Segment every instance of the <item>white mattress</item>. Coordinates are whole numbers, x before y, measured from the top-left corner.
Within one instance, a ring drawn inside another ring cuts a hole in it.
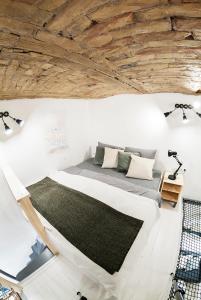
[[[86,178],[81,176],[68,174],[62,171],[58,171],[51,174],[49,177],[57,182],[66,186],[77,190],[95,198],[112,207],[130,216],[140,219],[144,221],[143,225],[137,237],[128,253],[122,266],[119,272],[111,275],[92,261],[61,236],[50,224],[46,223],[51,231],[50,235],[55,239],[60,252],[64,256],[70,260],[72,264],[78,268],[78,272],[80,271],[93,281],[97,282],[107,290],[107,293],[105,300],[112,295],[122,300],[131,299],[129,293],[137,283],[138,279],[138,266],[144,255],[145,246],[149,238],[149,234],[153,226],[159,217],[159,209],[157,203],[153,200],[140,196],[135,195],[90,178]]]

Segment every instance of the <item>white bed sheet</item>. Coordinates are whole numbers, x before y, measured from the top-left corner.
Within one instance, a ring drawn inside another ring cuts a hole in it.
[[[153,226],[159,218],[160,214],[157,203],[153,200],[147,198],[132,194],[93,179],[87,178],[81,176],[68,174],[62,171],[58,171],[51,174],[49,177],[61,184],[77,190],[95,198],[112,207],[130,216],[140,219],[144,221],[143,225],[137,237],[129,251],[119,272],[111,275],[102,268],[92,261],[65,239],[48,223],[45,225],[51,229],[50,235],[55,238],[56,235],[57,239],[57,246],[60,239],[59,249],[60,253],[69,259],[74,265],[78,267],[80,271],[93,281],[98,282],[98,284],[102,285],[107,292],[107,296],[103,300],[113,296],[118,299],[130,299],[128,289],[132,291],[133,283],[137,284],[138,279],[138,266],[144,255],[145,246],[149,238],[149,234]],[[125,292],[128,297],[125,298]]]

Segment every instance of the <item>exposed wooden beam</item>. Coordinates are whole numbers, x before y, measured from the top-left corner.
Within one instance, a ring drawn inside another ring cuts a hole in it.
[[[58,32],[63,30],[69,26],[75,18],[81,15],[83,15],[92,8],[97,7],[105,3],[110,1],[108,0],[84,0],[86,1],[80,0],[70,0],[72,1],[67,1],[66,6],[54,17],[50,20],[47,26],[49,30]]]
[[[136,12],[140,10],[155,6],[156,5],[163,4],[167,4],[169,0],[138,0],[134,1],[130,0],[122,0],[118,1],[111,2],[107,3],[109,4],[103,5],[98,9],[90,14],[89,15],[90,18],[99,22],[104,21],[109,18],[122,14],[130,12]]]
[[[199,83],[201,54],[201,5],[199,0],[102,0],[52,0],[5,0],[0,2],[0,99],[31,97],[98,98],[113,95],[119,93],[144,93],[170,91],[197,94],[200,89]]]
[[[200,3],[182,3],[180,4],[169,4],[161,6],[154,7],[137,13],[136,16],[137,17],[139,21],[147,21],[170,17],[192,17],[197,18],[201,17],[201,7]]]
[[[48,21],[52,14],[44,10],[42,10],[32,5],[27,4],[23,2],[17,1],[7,0],[5,0],[0,2],[0,16],[3,17],[7,17],[19,20],[22,22],[29,22],[36,25],[43,26],[44,23]]]
[[[41,9],[49,11],[53,11],[63,5],[66,1],[66,0],[39,0],[39,1],[37,0],[37,7],[39,7]]]

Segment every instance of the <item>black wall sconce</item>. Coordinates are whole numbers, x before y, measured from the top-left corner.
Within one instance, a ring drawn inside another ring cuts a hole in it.
[[[11,116],[10,115],[8,111],[4,111],[6,112],[0,112],[0,119],[2,120],[4,127],[6,136],[7,135],[8,135],[12,133],[13,131],[7,124],[4,119],[7,118],[9,118],[16,122],[18,125],[22,127],[24,125],[24,121],[17,118],[15,118]]]
[[[175,108],[171,111],[167,112],[164,113],[164,115],[166,118],[171,114],[178,109],[181,109],[183,117],[183,123],[187,123],[189,121],[187,117],[186,112],[188,110],[192,110],[197,116],[201,118],[201,113],[197,112],[193,106],[188,104],[175,104]]]

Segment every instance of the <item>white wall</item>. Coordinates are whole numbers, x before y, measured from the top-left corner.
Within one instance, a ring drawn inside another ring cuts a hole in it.
[[[14,170],[23,183],[27,185],[45,176],[51,171],[59,169],[63,169],[68,166],[82,161],[88,154],[89,145],[88,142],[88,105],[87,101],[79,100],[56,100],[50,99],[40,100],[36,99],[34,100],[22,100],[0,101],[0,111],[8,110],[14,117],[18,117],[24,119],[25,123],[24,127],[20,128],[14,124],[12,120],[5,119],[9,126],[14,128],[14,134],[7,138],[3,133],[3,127],[0,121],[0,161],[6,160]],[[60,137],[60,143],[55,136]]]
[[[175,103],[192,103],[196,101],[201,101],[201,97],[188,96],[177,94],[157,94],[153,95],[123,95],[101,100],[51,100],[22,100],[0,101],[0,110],[7,110],[14,115],[25,120],[25,126],[20,130],[16,125],[14,135],[6,139],[2,136],[3,127],[0,123],[0,161],[5,158],[25,185],[46,176],[52,170],[61,169],[79,162],[88,156],[90,145],[94,148],[98,140],[105,142],[123,145],[151,148],[157,148],[159,152],[158,167],[171,168],[177,168],[176,160],[167,157],[167,150],[172,149],[177,151],[187,170],[185,177],[185,188],[184,195],[188,197],[201,200],[200,174],[201,168],[201,120],[190,111],[188,115],[191,121],[183,126],[181,112],[177,112],[165,119],[163,113],[172,109]],[[58,146],[56,150],[53,150],[55,141],[54,136],[54,129],[63,139],[63,145]]]
[[[133,146],[158,149],[158,167],[169,168],[176,168],[178,163],[172,158],[168,158],[167,153],[168,149],[176,150],[186,169],[184,196],[191,198],[201,200],[201,186],[200,182],[201,168],[201,120],[190,111],[188,114],[190,121],[187,125],[182,123],[182,115],[180,111],[173,114],[166,119],[162,113],[173,109],[175,103],[192,103],[196,101],[201,102],[201,97],[186,96],[179,94],[156,94],[152,95],[127,95],[115,96],[107,99],[91,101],[89,104],[89,109],[91,118],[90,129],[91,144],[94,150],[97,140],[124,146]]]
[[[87,101],[69,100],[22,100],[0,101],[0,111],[8,111],[12,116],[21,118],[25,121],[25,125],[21,128],[12,121],[7,118],[5,120],[8,125],[14,129],[13,135],[6,137],[4,133],[4,128],[2,122],[0,122],[0,166],[6,162],[13,168],[15,172],[24,184],[28,185],[35,181],[41,179],[53,170],[62,169],[72,164],[76,164],[82,161],[88,154],[89,145],[87,140],[88,132],[88,106]],[[17,205],[15,199],[9,194],[9,190],[0,171],[0,202],[1,206],[0,215],[0,229],[1,237],[4,242],[1,246],[0,264],[0,268],[15,276],[27,263],[31,252],[31,247],[34,243],[36,235],[31,226],[27,222],[23,216],[21,211]],[[59,141],[56,137],[60,137]]]
[[[8,124],[15,129],[13,135],[6,139],[3,133],[3,127],[0,123],[0,166],[6,159],[22,181],[26,185],[45,176],[51,171],[64,168],[71,165],[76,164],[88,157],[91,145],[94,150],[98,140],[108,143],[125,146],[134,146],[148,148],[158,148],[158,168],[176,168],[177,165],[173,158],[167,158],[168,149],[176,150],[186,169],[184,195],[189,198],[201,200],[201,187],[200,183],[201,163],[201,120],[190,111],[188,115],[191,121],[185,125],[181,122],[182,118],[181,112],[176,113],[165,119],[163,113],[172,109],[175,103],[192,103],[196,101],[201,101],[201,97],[186,96],[178,94],[156,94],[154,95],[121,95],[102,100],[92,100],[88,101],[78,100],[22,100],[0,101],[0,111],[7,110],[14,116],[25,120],[25,126],[21,129],[9,120]],[[13,258],[14,260],[19,252],[18,263],[14,266],[9,254],[5,251],[1,258],[4,263],[4,269],[14,274],[19,267],[23,264],[27,256],[21,253],[27,252],[33,239],[33,232],[27,228],[26,234],[31,242],[23,243],[17,239],[13,240],[18,250]],[[6,199],[1,198],[3,193],[1,185],[0,190],[0,198],[2,209],[2,217],[7,218],[4,222],[9,221],[10,213],[6,215],[8,203]],[[12,227],[2,226],[3,233],[9,238]],[[13,208],[12,222],[15,214],[17,220],[20,212]],[[61,136],[61,144],[55,137]]]

